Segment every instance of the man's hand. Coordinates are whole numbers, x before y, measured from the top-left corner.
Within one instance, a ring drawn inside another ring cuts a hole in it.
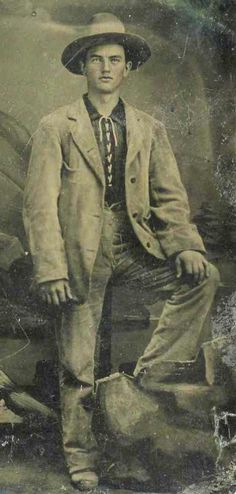
[[[38,287],[41,298],[46,302],[51,305],[59,306],[59,305],[75,299],[72,295],[69,283],[66,279],[61,279],[59,280],[48,281],[40,284]]]
[[[182,274],[187,274],[192,276],[196,284],[201,283],[205,278],[209,277],[209,267],[208,262],[203,255],[199,252],[190,250],[186,250],[179,253],[175,259],[177,278],[181,278]]]

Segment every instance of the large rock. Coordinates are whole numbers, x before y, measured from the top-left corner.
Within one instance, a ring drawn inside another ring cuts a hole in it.
[[[108,431],[122,443],[132,443],[152,436],[154,432],[164,420],[164,411],[159,405],[158,401],[155,397],[151,396],[139,389],[132,378],[124,374],[117,373],[107,378],[102,379],[98,381],[97,394],[101,411]]]
[[[229,384],[232,379],[230,369],[225,363],[224,358],[227,353],[229,347],[233,344],[235,345],[235,338],[227,336],[222,336],[224,337],[219,337],[212,340],[203,344],[203,350],[205,362],[205,372],[206,380],[209,385],[220,385],[225,386]]]
[[[117,373],[107,378],[98,381],[97,395],[101,412],[103,416],[108,431],[121,442],[133,443],[136,441],[150,437],[162,438],[164,433],[177,427],[184,428],[188,427],[200,430],[211,430],[213,422],[212,417],[212,411],[213,407],[221,409],[227,406],[229,399],[228,392],[226,388],[219,386],[209,386],[205,384],[165,383],[159,383],[156,387],[155,393],[148,393],[144,391],[137,386],[132,378],[124,374]]]
[[[133,479],[137,477],[124,459],[125,446],[130,454],[138,457],[143,467],[147,466],[152,475],[154,484],[159,490],[164,486],[170,486],[170,491],[174,485],[182,488],[186,483],[196,480],[196,476],[213,472],[220,453],[219,442],[216,436],[213,409],[224,409],[228,404],[228,394],[226,389],[220,386],[210,386],[206,384],[162,383],[155,392],[149,394],[138,387],[132,378],[124,374],[117,373],[98,382],[98,389],[97,396],[103,421],[100,422],[100,432],[101,446],[110,459],[108,471],[112,468],[111,474],[121,480],[120,471],[128,478],[132,475]],[[116,467],[117,457],[119,461],[119,472]],[[141,468],[141,477],[146,481]],[[112,444],[111,452],[107,447]]]
[[[213,423],[213,408],[222,409],[228,405],[230,396],[230,392],[224,386],[209,386],[203,383],[197,384],[175,383],[160,383],[156,388],[155,396],[160,405],[164,406],[166,411],[165,418],[167,422],[176,426],[186,426],[201,429],[205,429],[211,427]]]

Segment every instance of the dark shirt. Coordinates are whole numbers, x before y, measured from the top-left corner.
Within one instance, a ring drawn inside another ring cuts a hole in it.
[[[126,137],[126,125],[124,104],[121,99],[120,99],[108,118],[100,115],[89,99],[87,94],[83,96],[83,97],[93,128],[101,156],[105,174],[106,184],[105,200],[108,205],[115,204],[119,202],[125,202],[125,166],[127,150]]]

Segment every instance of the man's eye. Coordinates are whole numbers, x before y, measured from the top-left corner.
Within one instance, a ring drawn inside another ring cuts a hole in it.
[[[111,59],[111,62],[115,64],[119,62],[120,60],[121,59],[115,57]]]
[[[96,63],[100,62],[100,61],[99,57],[94,57],[90,60],[94,63]]]

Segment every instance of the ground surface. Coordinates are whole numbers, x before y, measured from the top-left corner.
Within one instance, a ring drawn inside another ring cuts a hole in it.
[[[0,456],[0,494],[58,494],[62,493],[69,494],[73,494],[76,492],[70,483],[65,467],[61,448],[60,439],[51,429],[43,432],[39,430],[30,434],[25,431],[21,431],[7,427],[1,427],[0,438],[1,443]],[[217,484],[216,479],[202,479],[199,471],[199,482],[187,486],[183,489],[174,489],[170,491],[154,489],[153,491],[157,494],[178,492],[178,494],[213,494],[217,492],[219,494],[235,494],[236,490],[236,486],[227,486],[217,490]],[[97,494],[120,494],[124,493],[129,494],[133,494],[138,491],[124,488],[111,488],[106,485],[101,485],[97,490]]]

